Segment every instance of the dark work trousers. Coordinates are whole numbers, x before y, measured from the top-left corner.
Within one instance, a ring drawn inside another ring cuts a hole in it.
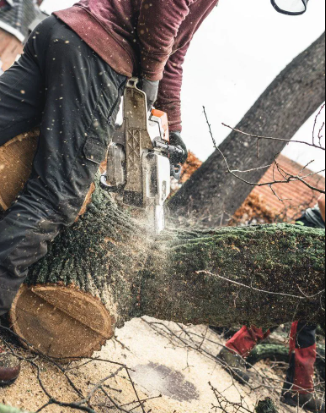
[[[18,62],[0,77],[0,146],[17,135],[28,131],[35,126],[40,126],[41,134],[31,176],[25,188],[11,208],[0,219],[0,316],[8,312],[19,288],[28,274],[28,268],[47,254],[48,243],[52,241],[63,227],[71,225],[75,220],[102,161],[105,157],[119,107],[120,100],[127,78],[118,74],[94,52],[70,29],[54,17],[49,17],[38,26],[29,38],[23,54]]]

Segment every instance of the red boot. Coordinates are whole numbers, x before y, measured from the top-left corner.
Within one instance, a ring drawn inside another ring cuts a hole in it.
[[[247,358],[255,347],[262,341],[268,338],[271,333],[269,329],[265,334],[262,329],[257,328],[253,326],[249,329],[248,327],[244,326],[234,337],[227,342],[226,347],[239,355],[244,358]]]
[[[304,410],[316,413],[325,413],[325,405],[323,401],[317,397],[314,391],[314,368],[317,356],[316,341],[316,326],[310,326],[304,323],[295,322],[292,326],[290,341],[290,366],[288,371],[287,378],[283,391],[282,402],[293,407],[302,407]]]
[[[247,384],[250,378],[247,372],[247,365],[245,360],[256,346],[260,342],[267,338],[272,333],[268,330],[265,334],[262,329],[259,329],[253,326],[249,329],[248,327],[244,326],[232,339],[228,341],[225,348],[221,351],[218,357],[222,362],[224,369],[230,373],[236,380],[242,384]]]

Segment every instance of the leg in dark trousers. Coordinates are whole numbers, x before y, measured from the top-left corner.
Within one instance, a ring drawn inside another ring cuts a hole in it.
[[[39,25],[29,39],[23,56],[16,65],[0,77],[0,146],[18,134],[25,132],[37,125],[41,125],[41,134],[31,176],[24,190],[18,199],[4,215],[0,222],[0,316],[8,311],[17,292],[27,275],[29,267],[43,257],[47,252],[48,243],[52,241],[63,227],[73,224],[101,162],[105,157],[126,78],[116,73],[71,30],[54,17],[50,17]]]

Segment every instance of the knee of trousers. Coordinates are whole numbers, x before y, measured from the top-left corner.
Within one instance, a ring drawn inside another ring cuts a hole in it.
[[[4,279],[24,279],[27,275],[28,268],[44,256],[47,252],[49,243],[55,238],[59,231],[60,227],[56,222],[41,218],[35,221],[33,215],[29,215],[25,210],[18,218],[13,210],[0,223],[0,286]]]
[[[0,279],[0,316],[5,314],[9,311],[14,300],[22,283],[22,282],[11,283],[9,286],[7,282],[1,282],[1,277]]]
[[[91,182],[89,185],[87,184],[82,192],[80,192],[73,197],[64,198],[57,203],[54,207],[55,211],[53,215],[48,219],[58,223],[63,226],[67,227],[73,225],[80,214],[80,212],[84,205],[91,189]]]
[[[27,213],[15,220],[16,216],[12,217],[10,212],[0,223],[0,315],[8,312],[17,293],[20,287],[27,278],[29,268],[47,254],[49,242],[53,240],[58,233],[60,226],[43,218],[38,221],[32,220]]]
[[[20,217],[24,215],[26,219],[32,223],[33,229],[39,230],[44,233],[56,231],[56,227],[69,226],[74,223],[82,207],[93,180],[92,178],[81,187],[76,188],[76,185],[70,184],[69,188],[62,188],[50,181],[47,181],[47,186],[39,185],[38,180],[32,179],[27,183],[24,192],[13,207],[12,212],[19,213]]]

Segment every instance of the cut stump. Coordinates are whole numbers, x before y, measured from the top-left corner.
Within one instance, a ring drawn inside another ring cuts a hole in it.
[[[14,332],[20,337],[23,344],[52,358],[67,361],[84,357],[91,357],[95,351],[99,351],[106,341],[113,337],[115,321],[100,300],[86,293],[71,287],[46,285],[48,286],[22,286],[13,304],[10,316]]]
[[[0,210],[7,210],[24,186],[32,171],[32,165],[37,146],[39,131],[35,130],[16,137],[3,146],[0,147]]]

